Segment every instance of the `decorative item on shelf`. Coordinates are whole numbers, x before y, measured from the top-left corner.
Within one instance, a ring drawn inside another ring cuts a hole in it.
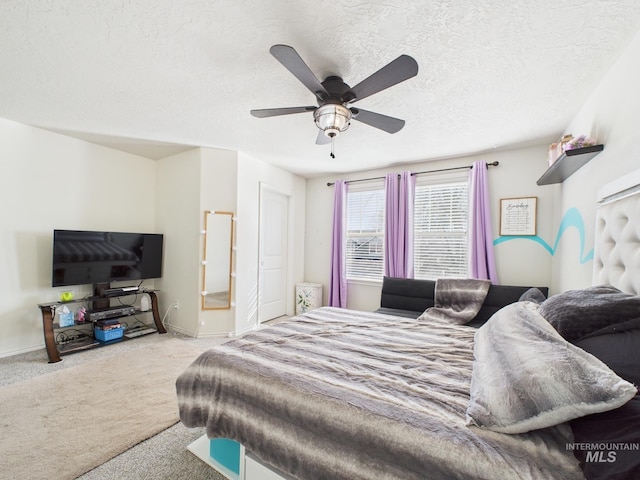
[[[65,327],[74,325],[74,316],[73,311],[72,313],[66,305],[64,306],[63,306],[60,313],[59,314],[59,326],[61,327]]]
[[[551,166],[562,154],[565,150],[565,145],[569,143],[574,137],[570,134],[566,134],[557,142],[550,145],[548,152],[548,165]]]
[[[563,146],[563,152],[570,150],[592,146],[596,145],[596,140],[592,138],[585,135],[581,135],[574,138],[567,142]]]
[[[73,300],[73,292],[67,291],[61,293],[60,298],[62,302],[69,302]]]
[[[84,307],[82,307],[78,309],[77,314],[77,322],[78,324],[82,324],[85,323],[85,318],[86,308]]]
[[[149,311],[150,309],[150,299],[148,295],[147,294],[143,294],[140,300],[140,310],[144,312]]]
[[[570,134],[565,134],[560,140],[559,145],[560,151],[560,155],[564,150],[564,146],[568,143],[573,139],[573,136]]]
[[[557,153],[558,149],[558,144],[557,142],[550,144],[548,151],[548,165],[551,166],[559,156]]]

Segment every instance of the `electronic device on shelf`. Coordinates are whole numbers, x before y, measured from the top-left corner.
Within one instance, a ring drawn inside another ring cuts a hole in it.
[[[119,287],[109,288],[102,290],[102,294],[106,296],[115,296],[129,293],[130,294],[135,294],[140,290],[138,286],[128,286],[124,287]]]
[[[87,311],[85,314],[85,318],[89,321],[94,322],[102,320],[107,319],[131,315],[135,313],[135,308],[132,306],[120,306],[116,307],[112,307],[96,311]]]
[[[76,351],[91,348],[99,344],[99,342],[91,337],[86,336],[74,340],[62,343],[58,346],[58,350],[62,355],[68,351]]]
[[[108,327],[116,325],[116,326],[120,326],[120,319],[119,317],[117,318],[111,318],[103,319],[95,321],[95,326],[98,327]]]

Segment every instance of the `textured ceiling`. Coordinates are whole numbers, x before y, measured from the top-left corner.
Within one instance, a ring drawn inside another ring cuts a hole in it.
[[[421,161],[549,142],[558,136],[640,28],[639,0],[600,0],[560,2],[553,0],[388,1],[384,0],[351,1],[161,0],[3,0],[0,4],[0,117],[57,131],[157,158],[180,150],[180,145],[224,148],[242,151],[304,176],[388,166],[395,163]],[[336,73],[353,86],[401,54],[413,55],[419,66],[418,76],[359,102],[358,107],[407,120],[405,128],[394,136],[356,121],[335,141],[336,159],[329,158],[330,146],[315,146],[317,130],[309,113],[262,119],[251,117],[250,109],[313,105],[315,97],[268,52],[277,43],[292,45],[320,79]]]

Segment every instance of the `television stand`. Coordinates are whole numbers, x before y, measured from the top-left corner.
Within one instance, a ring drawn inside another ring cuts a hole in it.
[[[71,326],[64,327],[54,324],[55,310],[65,305],[80,304],[85,303],[90,312],[97,305],[102,303],[96,300],[102,301],[117,297],[145,294],[149,295],[151,302],[151,310],[147,311],[134,310],[133,312],[121,316],[121,318],[151,313],[158,333],[162,334],[167,333],[161,320],[158,308],[157,296],[153,290],[145,290],[141,289],[136,291],[124,291],[120,293],[110,295],[107,299],[95,296],[67,302],[58,301],[38,305],[42,315],[44,339],[49,363],[55,363],[62,360],[61,356],[91,348],[100,347],[135,338],[140,335],[127,336],[126,334],[121,338],[105,342],[98,342],[93,335],[93,323],[89,321],[82,323],[75,323]],[[68,329],[75,331],[87,326],[92,329],[85,335],[78,335],[62,344],[56,341],[56,331]]]

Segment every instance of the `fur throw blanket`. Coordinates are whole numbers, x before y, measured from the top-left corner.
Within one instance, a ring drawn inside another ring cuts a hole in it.
[[[489,280],[467,279],[437,279],[435,288],[434,306],[427,309],[419,318],[419,320],[442,320],[457,324],[465,324],[473,320],[479,311],[486,297],[491,282]]]

